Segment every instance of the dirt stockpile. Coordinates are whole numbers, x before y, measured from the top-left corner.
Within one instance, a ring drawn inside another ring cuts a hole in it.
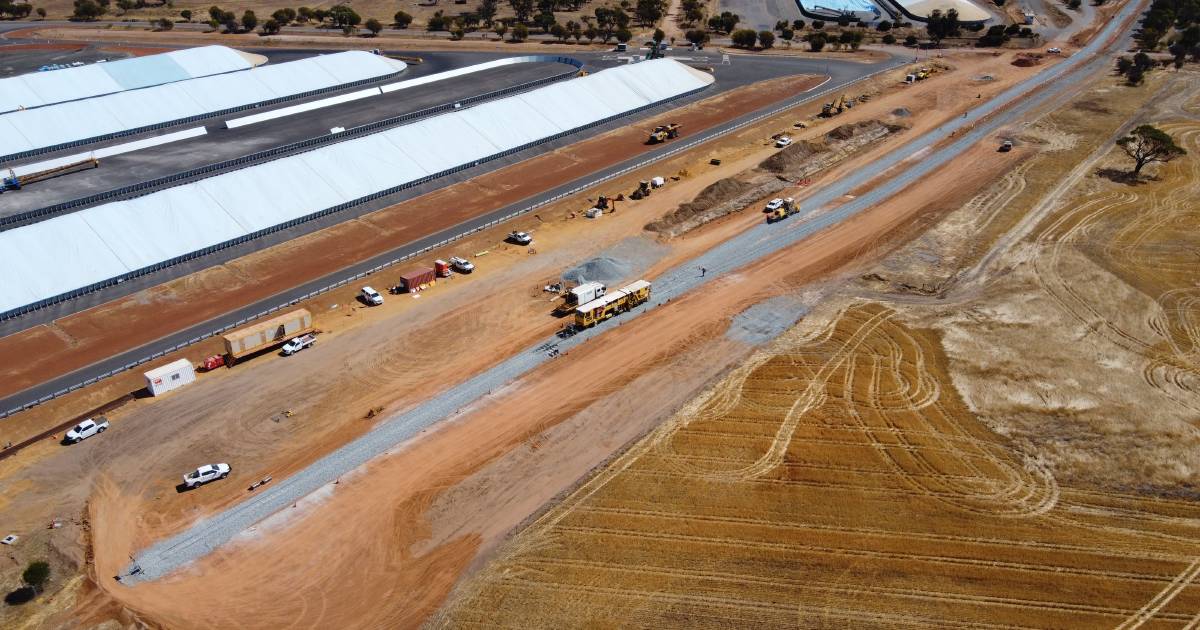
[[[804,167],[805,163],[815,155],[827,149],[824,145],[806,141],[800,141],[785,148],[758,164],[760,169],[774,173],[787,173]]]
[[[676,210],[645,226],[646,230],[667,236],[679,235],[722,216],[745,208],[749,203],[789,187],[793,181],[811,176],[830,167],[860,150],[893,133],[900,131],[905,127],[872,120],[838,126],[824,135],[821,142],[802,140],[781,150],[759,163],[758,167],[742,173],[735,177],[723,179],[702,190],[692,201],[680,205]]]

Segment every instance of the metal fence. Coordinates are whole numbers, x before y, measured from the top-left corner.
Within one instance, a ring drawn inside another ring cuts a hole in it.
[[[179,343],[19,406],[0,413],[0,419],[17,413],[143,364],[271,314],[351,283],[407,260],[420,256],[471,235],[496,226],[537,209],[577,194],[602,183],[687,151],[712,140],[735,132],[811,100],[845,87],[838,85],[810,94],[806,93],[790,99],[782,104],[725,128],[712,131],[675,146],[669,150],[572,188],[566,191],[468,230],[461,232],[430,245],[331,283],[325,286],[267,308],[256,314],[239,320]],[[690,96],[704,89],[697,90],[639,109],[645,109]],[[893,69],[888,67],[861,77],[859,81],[868,79]]]

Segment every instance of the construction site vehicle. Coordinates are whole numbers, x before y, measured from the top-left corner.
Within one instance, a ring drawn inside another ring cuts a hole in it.
[[[414,293],[428,288],[436,283],[436,268],[426,267],[409,271],[401,275],[398,287],[397,287],[400,292]]]
[[[639,280],[584,304],[575,309],[575,321],[574,325],[577,329],[588,328],[644,303],[649,299],[651,287],[650,283],[644,280]]]
[[[187,488],[194,488],[213,480],[226,478],[231,471],[229,464],[222,463],[200,466],[195,470],[184,475],[183,480],[183,485]]]
[[[448,278],[451,274],[450,264],[446,261],[442,260],[435,260],[434,263],[435,275],[439,278]]]
[[[660,188],[665,186],[666,179],[660,176],[655,176],[657,177],[652,177],[649,181],[651,188]]]
[[[775,145],[776,148],[784,148],[792,144],[792,139],[787,136],[782,136],[776,140]]]
[[[831,103],[826,103],[823,107],[821,115],[823,117],[831,117],[842,113],[846,107],[846,96],[843,94],[835,101]]]
[[[794,203],[790,197],[780,206],[769,212],[767,216],[767,223],[773,223],[787,218],[799,212],[799,205]]]
[[[474,272],[475,266],[469,261],[459,257],[451,257],[449,261],[451,267],[460,273],[468,274]]]
[[[227,334],[223,338],[226,350],[224,360],[226,364],[232,366],[237,359],[284,343],[291,338],[313,331],[313,321],[311,313],[306,309],[301,308],[290,312]]]
[[[915,82],[916,80],[916,74],[910,74],[912,73],[905,75],[905,83],[911,84]]]
[[[648,144],[654,144],[664,142],[669,139],[674,139],[678,137],[680,126],[678,123],[670,123],[658,126],[651,132],[647,141]]]
[[[203,371],[210,371],[223,366],[226,364],[224,355],[212,355],[205,358],[200,366]]]
[[[928,68],[920,68],[916,75],[916,78],[918,81],[927,79],[931,74],[931,70]]]
[[[11,190],[19,190],[26,185],[58,176],[67,174],[88,168],[98,168],[99,160],[92,158],[87,159],[24,175],[16,175],[13,169],[8,169],[8,174],[0,182],[0,192]]]
[[[506,238],[509,242],[520,245],[528,245],[532,243],[532,236],[525,232],[515,231],[509,234]]]
[[[103,432],[109,427],[109,423],[102,415],[98,421],[90,418],[85,420],[66,432],[64,439],[64,443],[75,444],[85,439]]]
[[[1006,152],[1010,151],[1013,147],[1013,142],[1010,140],[1004,140],[1001,144],[998,150],[1001,152]]]
[[[789,209],[793,206],[794,202],[793,198],[775,198],[768,202],[764,207],[763,213],[770,213],[782,208],[787,208]]]
[[[593,281],[583,283],[565,292],[564,297],[564,301],[555,309],[554,314],[560,316],[568,314],[572,312],[581,305],[595,300],[605,295],[606,291],[606,286],[600,282]]]
[[[289,356],[315,344],[316,340],[316,336],[310,333],[293,339],[285,344],[281,350],[282,356]]]

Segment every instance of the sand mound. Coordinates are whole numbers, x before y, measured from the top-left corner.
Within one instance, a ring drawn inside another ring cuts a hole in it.
[[[806,141],[800,141],[789,146],[774,154],[759,164],[760,168],[773,173],[785,173],[801,166],[807,160],[824,149],[820,146]]]
[[[603,282],[610,287],[641,273],[665,254],[665,247],[649,239],[638,237],[630,237],[601,252],[596,256],[562,273],[562,280],[576,284],[591,281]]]

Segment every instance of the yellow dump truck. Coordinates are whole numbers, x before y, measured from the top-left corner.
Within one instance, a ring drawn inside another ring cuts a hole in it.
[[[660,125],[650,132],[647,142],[649,144],[655,144],[664,142],[669,139],[674,139],[678,137],[680,126],[678,123],[671,123],[664,125]]]
[[[626,286],[610,292],[575,309],[575,328],[588,328],[644,303],[650,298],[651,284],[644,280],[639,280]]]

